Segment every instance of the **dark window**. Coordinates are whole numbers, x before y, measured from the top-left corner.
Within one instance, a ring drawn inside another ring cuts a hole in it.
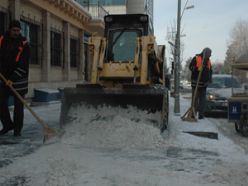
[[[6,27],[5,29],[6,21],[6,14],[2,12],[0,12],[0,34],[4,34]]]
[[[126,0],[98,0],[100,1],[96,0],[92,0],[92,1],[97,3],[98,2],[100,3],[98,4],[105,5],[126,5]]]
[[[85,58],[84,62],[85,66],[84,67],[85,76],[84,76],[86,81],[90,80],[89,79],[88,66],[88,44],[86,43],[84,43],[84,60]]]
[[[126,3],[127,0],[74,0],[76,1],[80,4],[85,7],[91,5],[98,5],[96,4],[105,5],[126,5],[127,1]]]
[[[79,52],[77,51],[79,51],[78,47],[79,48],[78,44],[78,40],[74,39],[71,38],[70,41],[70,66],[73,67],[77,67],[79,56]]]
[[[30,47],[30,64],[39,64],[39,59],[38,55],[39,47],[40,47],[38,41],[38,36],[39,26],[25,21],[21,20],[22,34],[22,35],[26,37],[29,43]]]
[[[226,78],[225,80],[225,84],[226,88],[232,88],[230,87],[237,88],[241,88],[241,84],[240,83],[236,78],[232,77],[233,78]]]
[[[51,31],[51,65],[54,66],[61,66],[61,51],[62,47],[61,42],[61,34],[56,32]]]
[[[91,4],[90,0],[74,0],[77,1],[81,6],[85,7],[87,7]]]

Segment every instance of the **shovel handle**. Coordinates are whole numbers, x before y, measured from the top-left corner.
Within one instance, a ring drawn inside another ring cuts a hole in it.
[[[192,107],[196,106],[195,105],[196,97],[198,90],[199,83],[202,75],[203,68],[202,68],[199,73],[198,75],[197,82],[194,92],[192,102]],[[202,62],[202,66],[203,66],[203,62],[205,59],[205,51],[203,54]]]
[[[19,93],[14,89],[12,85],[8,85],[8,86],[11,90],[18,98],[31,113],[37,120],[41,125],[42,125],[43,129],[47,131],[47,129],[49,129],[48,123],[47,125],[31,108]],[[1,74],[3,73],[0,73],[0,77],[6,84],[8,80]]]

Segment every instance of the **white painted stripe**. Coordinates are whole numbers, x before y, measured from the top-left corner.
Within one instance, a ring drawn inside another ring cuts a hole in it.
[[[25,87],[23,88],[15,88],[15,90],[18,90],[16,91],[20,90],[24,90],[28,88],[29,87]]]
[[[23,84],[25,83],[28,83],[28,81],[26,80],[24,81],[19,81],[12,84],[16,85]]]
[[[18,71],[13,71],[20,77],[22,77],[22,73],[21,75]]]
[[[26,73],[26,71],[20,68],[17,68],[18,70],[24,73]]]

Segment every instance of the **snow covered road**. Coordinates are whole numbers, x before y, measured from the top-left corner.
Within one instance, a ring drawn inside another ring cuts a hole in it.
[[[42,136],[40,128],[30,114],[26,113],[25,117],[26,123],[23,133],[22,141],[18,144],[10,144],[0,145],[0,185],[7,186],[17,185],[28,186],[131,186],[196,186],[200,185],[215,186],[227,185],[232,186],[246,186],[248,182],[248,157],[245,151],[222,133],[210,119],[201,120],[196,123],[183,122],[180,118],[170,113],[170,124],[169,131],[161,135],[156,125],[159,118],[159,113],[149,114],[131,107],[125,110],[121,108],[98,108],[97,110],[83,106],[83,107],[71,109],[71,116],[75,119],[66,127],[66,131],[63,137],[55,143],[42,146]],[[58,127],[60,104],[52,105],[34,108],[45,121],[54,127]],[[218,133],[218,140],[198,137],[184,132],[188,131],[202,131]],[[188,109],[189,103],[188,99],[181,98],[181,110],[182,114]],[[170,110],[173,110],[174,99],[170,98]]]

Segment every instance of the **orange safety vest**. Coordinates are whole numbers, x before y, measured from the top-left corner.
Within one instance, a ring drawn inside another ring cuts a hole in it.
[[[16,57],[16,62],[19,62],[21,54],[22,54],[23,50],[23,47],[29,42],[26,40],[24,41],[22,41],[22,46],[21,46],[17,49],[19,50]]]
[[[1,36],[0,39],[0,47],[1,49],[3,38],[5,37]]]
[[[24,41],[22,41],[22,46],[18,47],[18,51],[19,50],[15,59],[16,59],[16,62],[19,62],[21,54],[22,54],[23,50],[23,47],[29,42],[26,40]],[[0,48],[1,48],[4,37],[2,35],[0,38]]]
[[[202,68],[203,62],[203,61],[201,56],[196,56],[196,67],[198,70],[198,71]],[[211,68],[211,62],[212,61],[208,60],[207,64],[209,71]]]

